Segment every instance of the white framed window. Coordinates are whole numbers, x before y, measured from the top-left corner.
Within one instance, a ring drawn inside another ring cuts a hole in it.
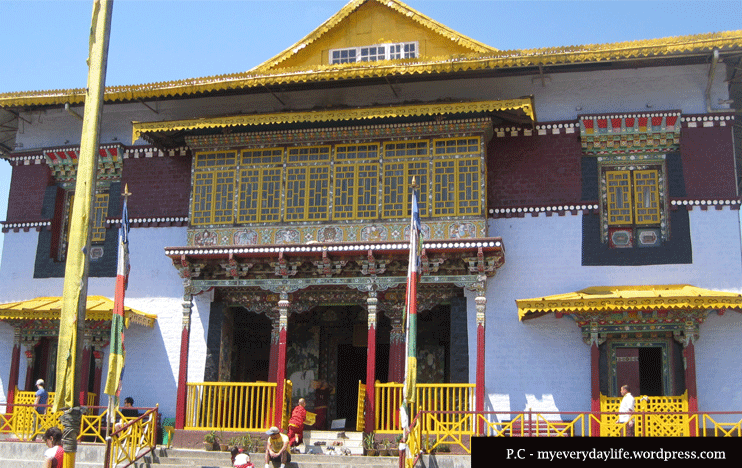
[[[404,43],[380,44],[358,47],[354,47],[330,50],[330,64],[336,64],[388,60],[414,58],[418,57],[418,42],[406,42]]]

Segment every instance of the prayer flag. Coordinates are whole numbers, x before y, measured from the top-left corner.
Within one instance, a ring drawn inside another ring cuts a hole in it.
[[[121,224],[119,231],[118,266],[114,302],[114,307],[112,313],[111,325],[109,367],[104,392],[110,396],[109,403],[115,397],[117,401],[120,394],[120,386],[124,371],[125,359],[124,332],[125,325],[124,306],[125,291],[127,286],[129,267],[129,256],[128,243],[129,223],[126,197],[123,206]]]
[[[416,344],[417,327],[416,323],[417,307],[417,283],[419,279],[419,272],[421,244],[421,227],[418,200],[419,195],[413,179],[412,202],[410,229],[410,245],[407,284],[406,301],[405,305],[406,311],[406,339],[407,357],[405,365],[405,377],[403,389],[404,406],[408,406],[408,410],[413,410],[409,406],[414,403],[417,371]],[[410,417],[412,415],[404,415]]]

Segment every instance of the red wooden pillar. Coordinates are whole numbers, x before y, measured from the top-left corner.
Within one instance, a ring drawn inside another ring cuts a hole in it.
[[[601,410],[600,403],[600,390],[599,353],[598,338],[597,334],[592,334],[591,355],[591,410],[592,416],[590,426],[591,436],[600,436],[600,416],[599,414]]]
[[[276,380],[277,387],[274,414],[274,425],[282,430],[282,414],[285,391],[286,365],[287,329],[288,309],[289,305],[288,294],[282,291],[279,303],[279,331],[278,350]]]
[[[695,338],[692,331],[686,329],[686,341],[683,352],[686,363],[685,374],[685,381],[688,394],[688,409],[691,414],[695,414],[698,410],[696,378],[695,351],[694,342]],[[690,431],[690,436],[696,436],[695,425],[691,424]]]
[[[369,291],[367,301],[367,311],[368,315],[367,322],[368,326],[367,345],[367,361],[366,384],[365,414],[364,427],[366,433],[375,431],[375,388],[376,344],[377,310],[377,297],[375,291]]]
[[[80,382],[79,389],[79,406],[87,406],[87,396],[89,385],[90,366],[91,358],[91,337],[86,333],[83,339],[83,348],[80,366],[80,374],[78,377]]]
[[[479,295],[475,298],[477,332],[477,353],[475,395],[475,410],[478,412],[484,412],[485,386],[485,330],[486,298],[484,295],[484,287]],[[483,421],[477,418],[478,422],[477,427],[477,434],[483,434],[484,427]]]
[[[20,337],[20,329],[15,328],[14,333],[14,337],[13,348],[11,357],[10,376],[8,382],[8,393],[7,402],[8,404],[6,410],[7,413],[12,413],[15,394],[15,390],[18,384],[20,361],[20,350],[21,346]]]
[[[178,384],[176,398],[176,416],[175,429],[184,429],[186,418],[187,378],[189,345],[190,329],[190,323],[193,304],[191,294],[184,295],[180,354],[178,378]]]

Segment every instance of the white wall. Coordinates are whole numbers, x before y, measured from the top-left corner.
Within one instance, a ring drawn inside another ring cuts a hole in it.
[[[686,265],[660,265],[635,267],[581,266],[581,215],[531,217],[489,220],[489,236],[502,236],[505,249],[505,264],[487,284],[485,385],[488,396],[487,409],[497,411],[522,411],[529,408],[558,411],[586,411],[590,409],[590,347],[583,342],[579,328],[567,314],[558,320],[553,314],[519,323],[515,300],[572,292],[591,286],[659,284],[690,284],[708,289],[741,291],[742,265],[740,249],[739,212],[726,208],[722,210],[690,211],[693,263]],[[699,399],[704,409],[730,408],[729,403],[742,399],[742,392],[737,388],[741,358],[733,353],[742,338],[742,318],[735,312],[729,312],[723,317],[713,317],[702,327],[697,353]],[[469,350],[477,349],[474,294],[468,292]],[[476,355],[470,352],[470,381],[475,382]]]
[[[157,315],[156,325],[153,329],[133,324],[125,331],[125,345],[127,353],[126,367],[122,384],[122,394],[133,396],[137,405],[150,406],[158,404],[164,416],[174,416],[179,363],[182,322],[183,283],[169,258],[164,255],[164,247],[186,245],[186,228],[132,228],[130,235],[130,258],[131,268],[125,304],[143,312]],[[40,296],[58,296],[62,294],[63,282],[62,278],[46,279],[33,279],[33,261],[36,251],[37,231],[5,234],[6,250],[0,266],[0,303],[31,299]],[[202,380],[205,358],[206,328],[209,306],[198,299],[193,309],[190,358],[189,380]],[[113,298],[115,278],[89,278],[88,294]],[[3,322],[0,326],[0,355],[9,357],[12,349],[12,328]],[[10,371],[8,359],[0,361],[0,380],[2,391],[6,393]],[[106,347],[103,368],[103,386],[108,364],[108,350]],[[19,382],[25,381],[25,360],[21,365]],[[104,396],[100,404],[106,404],[107,400]]]

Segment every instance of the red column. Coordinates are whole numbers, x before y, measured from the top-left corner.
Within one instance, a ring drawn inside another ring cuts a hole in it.
[[[599,414],[601,410],[600,405],[599,352],[597,333],[593,337],[591,348],[591,410],[593,417],[590,424],[591,436],[600,436],[600,431]]]
[[[21,346],[20,341],[20,330],[15,328],[13,348],[11,357],[10,376],[8,382],[7,404],[6,413],[12,413],[15,393],[15,390],[18,384],[20,361],[20,350]]]
[[[365,414],[364,427],[366,433],[375,431],[375,377],[376,355],[376,338],[377,316],[377,299],[375,291],[370,291],[367,300],[368,323],[367,346],[367,361],[366,384]]]
[[[191,295],[184,296],[181,339],[180,358],[179,364],[178,383],[176,398],[176,418],[175,429],[184,429],[186,418],[187,377],[189,345],[191,310],[193,305]]]
[[[87,406],[87,394],[89,386],[90,363],[91,359],[91,338],[86,334],[83,338],[83,348],[80,366],[80,374],[78,377],[80,382],[79,391],[79,406]]]
[[[486,296],[480,295],[475,298],[477,333],[477,359],[476,368],[475,409],[478,413],[484,411],[485,387],[485,326]],[[484,427],[481,419],[477,425],[477,434],[483,434]]]
[[[694,340],[693,336],[688,336],[689,331],[686,331],[686,338],[687,342],[684,347],[683,353],[686,361],[685,376],[685,381],[688,394],[688,408],[689,412],[694,413],[698,411],[696,376],[696,374]],[[695,426],[691,425],[691,429],[690,436],[696,436]]]
[[[281,293],[281,297],[279,301],[279,335],[276,380],[277,388],[274,415],[274,425],[282,429],[282,413],[285,390],[286,366],[287,327],[288,310],[289,302],[287,293]]]

